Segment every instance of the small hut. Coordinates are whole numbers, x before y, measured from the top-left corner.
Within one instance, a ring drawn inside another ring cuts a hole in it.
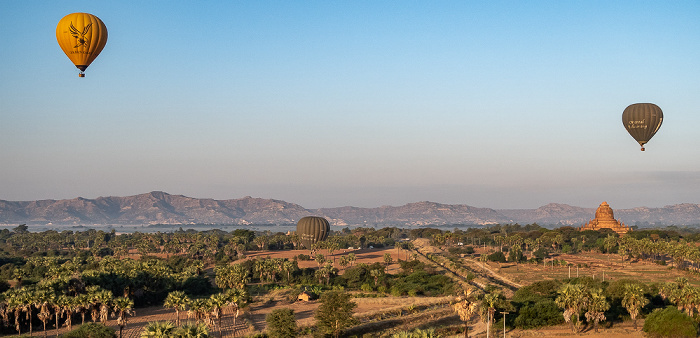
[[[297,298],[297,301],[303,301],[308,302],[308,301],[316,299],[315,295],[305,290],[299,294]]]

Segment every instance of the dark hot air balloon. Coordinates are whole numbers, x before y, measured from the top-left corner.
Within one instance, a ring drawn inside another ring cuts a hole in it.
[[[88,13],[73,13],[67,15],[60,20],[56,28],[56,37],[59,45],[64,52],[68,57],[80,71],[79,77],[84,77],[84,72],[87,68],[100,53],[106,44],[108,34],[106,27],[102,21],[96,16]]]
[[[663,112],[657,105],[650,103],[636,103],[627,107],[622,114],[622,121],[624,126],[629,133],[640,145],[643,152],[645,150],[644,146],[655,134],[661,126],[663,118]]]
[[[330,230],[329,222],[324,217],[308,216],[300,219],[297,224],[297,229],[296,231],[302,243],[307,249],[311,249],[313,244],[322,241],[326,239]]]

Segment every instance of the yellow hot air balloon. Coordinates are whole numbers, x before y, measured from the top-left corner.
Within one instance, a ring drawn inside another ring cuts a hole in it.
[[[68,57],[80,71],[79,77],[84,77],[84,71],[100,53],[106,44],[108,36],[106,27],[102,21],[96,16],[88,13],[72,13],[62,18],[59,22],[56,29],[56,37],[59,45],[64,52]]]

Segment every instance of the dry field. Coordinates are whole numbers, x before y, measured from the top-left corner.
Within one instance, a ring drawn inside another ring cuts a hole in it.
[[[679,277],[688,278],[692,285],[700,285],[700,281],[688,272],[646,261],[625,261],[623,265],[619,255],[592,253],[580,253],[575,255],[565,254],[556,255],[552,258],[559,260],[563,260],[572,265],[571,267],[565,266],[552,266],[550,261],[546,261],[547,265],[520,264],[516,265],[511,263],[500,264],[492,262],[487,263],[493,270],[517,282],[527,285],[539,280],[552,279],[562,279],[579,276],[588,276],[598,279],[604,279],[608,281],[622,279],[632,279],[641,281],[645,283],[666,282],[672,281]]]
[[[325,250],[320,250],[316,252],[324,255],[327,261],[331,261],[335,259],[336,264],[334,266],[340,269],[339,274],[343,274],[344,270],[338,263],[341,256],[353,253],[356,255],[355,265],[360,263],[371,264],[377,262],[384,263],[384,254],[389,253],[392,257],[393,263],[388,266],[387,273],[395,274],[401,271],[398,262],[398,253],[396,249],[392,248],[383,248],[381,249],[357,249],[353,250],[343,249],[334,251],[332,256]],[[246,252],[246,259],[250,259],[264,257],[293,259],[291,258],[300,254],[311,255],[311,250],[285,250],[283,251],[254,251]],[[311,261],[298,261],[299,268],[317,268],[318,264],[314,261],[313,256]],[[406,260],[406,251],[401,250],[400,254],[402,260]],[[347,268],[351,267],[349,264]]]

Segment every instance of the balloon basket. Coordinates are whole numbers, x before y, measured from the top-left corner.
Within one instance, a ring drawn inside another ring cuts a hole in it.
[[[643,147],[642,146],[641,151],[645,151],[645,148]]]
[[[79,77],[84,78],[85,76],[85,74],[84,73],[80,73],[79,76]]]

